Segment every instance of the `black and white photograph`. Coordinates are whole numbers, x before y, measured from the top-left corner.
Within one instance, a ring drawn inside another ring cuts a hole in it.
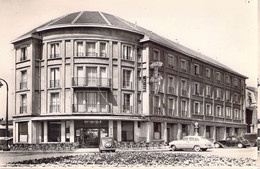
[[[0,168],[146,168],[260,168],[260,116],[259,95],[260,91],[259,12],[260,2],[256,0],[134,0],[7,0],[0,0],[0,130]]]

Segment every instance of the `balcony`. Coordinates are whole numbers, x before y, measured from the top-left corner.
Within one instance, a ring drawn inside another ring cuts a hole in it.
[[[27,89],[27,81],[25,82],[20,82],[20,90]]]
[[[123,88],[130,89],[132,89],[133,85],[132,87],[132,82],[130,81],[123,81]]]
[[[96,57],[107,58],[107,53],[103,53],[89,52],[85,53],[81,52],[77,52],[76,55],[78,57]]]
[[[97,104],[90,104],[86,103],[88,104],[73,104],[73,112],[76,113],[110,113],[110,108],[109,104],[101,104],[95,103]]]
[[[60,87],[60,80],[50,80],[50,88],[55,88]]]
[[[20,109],[20,114],[26,114],[27,112],[27,106],[21,106]]]
[[[50,105],[50,113],[60,112],[60,105],[58,104],[54,105]]]
[[[76,78],[72,78],[72,86],[77,87],[101,87],[110,88],[111,86],[111,79],[107,78],[99,78],[91,77],[93,78],[81,77],[74,77]]]
[[[163,115],[162,110],[160,107],[154,107],[154,111],[153,114],[156,115]]]
[[[132,110],[132,106],[128,105],[123,105],[123,113],[133,113]]]

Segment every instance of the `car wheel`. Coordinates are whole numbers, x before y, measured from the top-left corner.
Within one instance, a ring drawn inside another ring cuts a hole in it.
[[[216,143],[214,145],[215,148],[220,148],[221,147],[220,144]]]
[[[202,151],[207,151],[207,148],[203,148]]]
[[[177,149],[175,145],[171,145],[171,149],[172,151],[176,151],[176,149]]]
[[[101,153],[104,151],[100,150],[100,154]]]
[[[195,145],[193,149],[194,151],[199,152],[201,150],[200,146],[196,145]]]
[[[237,146],[239,148],[243,148],[243,144],[242,143],[238,143]]]

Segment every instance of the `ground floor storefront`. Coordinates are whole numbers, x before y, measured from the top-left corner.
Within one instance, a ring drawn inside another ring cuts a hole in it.
[[[196,121],[182,119],[182,120],[177,119],[165,120],[166,119],[153,118],[145,119],[140,117],[132,118],[125,117],[120,119],[121,118],[104,117],[99,119],[93,117],[90,119],[86,117],[84,118],[75,117],[71,119],[67,118],[67,119],[60,118],[52,119],[43,118],[19,119],[14,120],[13,124],[14,128],[14,143],[27,143],[31,144],[44,143],[77,143],[79,148],[92,147],[98,147],[100,138],[103,137],[114,137],[115,140],[119,142],[149,142],[156,141],[169,142],[173,140],[179,140],[188,135],[193,135],[197,134],[205,137],[212,141],[223,139],[231,135],[243,135],[246,131],[246,126],[242,124],[229,123],[209,122],[202,121],[198,123],[197,129],[195,125],[194,125]]]

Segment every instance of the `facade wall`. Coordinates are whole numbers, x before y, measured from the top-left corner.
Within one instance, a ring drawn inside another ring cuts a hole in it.
[[[27,142],[32,143],[49,142],[51,137],[55,137],[59,141],[78,142],[80,131],[75,128],[79,120],[92,121],[105,121],[108,125],[108,135],[114,137],[119,141],[142,141],[163,140],[167,142],[180,139],[187,135],[194,135],[194,123],[199,122],[199,135],[215,140],[224,138],[228,135],[244,133],[245,127],[245,95],[245,78],[223,68],[187,55],[153,42],[140,42],[144,35],[114,29],[98,28],[73,28],[61,30],[52,30],[42,33],[42,39],[38,40],[33,38],[29,40],[15,43],[16,63],[16,113],[14,117],[15,135],[15,142]],[[159,68],[159,73],[162,77],[159,93],[155,95],[154,86],[150,81],[154,71],[149,65],[156,61],[162,62],[163,66]],[[59,137],[49,135],[50,125],[60,126]],[[27,131],[21,123],[23,122],[28,122]],[[90,129],[82,127],[82,132]],[[21,55],[27,55],[21,61]],[[131,130],[128,125],[132,126]]]

